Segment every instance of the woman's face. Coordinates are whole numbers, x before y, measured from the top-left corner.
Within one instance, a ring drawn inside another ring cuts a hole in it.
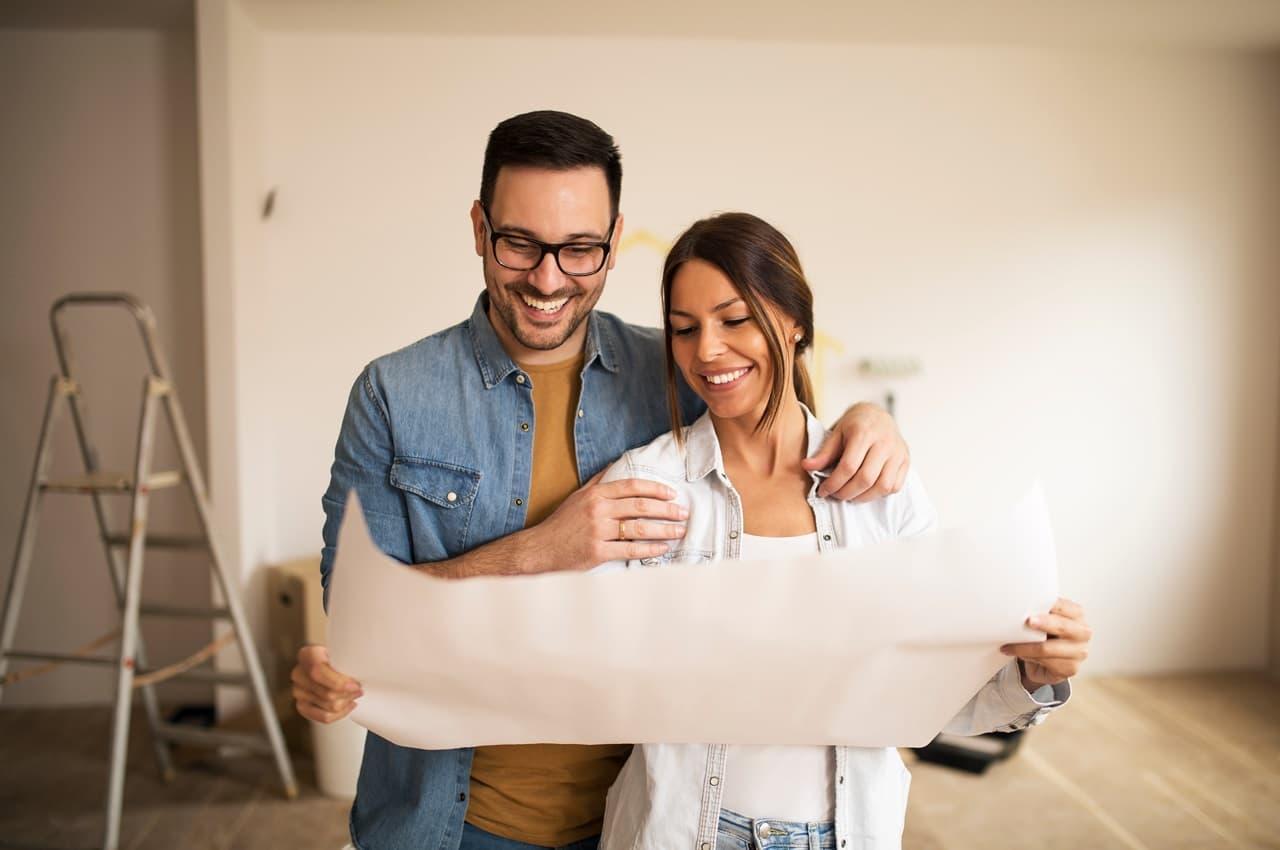
[[[668,306],[673,360],[689,385],[703,399],[714,416],[723,419],[746,418],[753,427],[766,408],[773,377],[773,368],[764,331],[752,317],[749,308],[730,279],[714,265],[699,259],[692,259],[682,264],[673,278]],[[766,302],[766,312],[779,329],[783,340],[790,340],[799,327]],[[785,372],[789,377],[791,371],[791,353],[785,365]],[[794,352],[789,343],[784,346],[784,352]]]

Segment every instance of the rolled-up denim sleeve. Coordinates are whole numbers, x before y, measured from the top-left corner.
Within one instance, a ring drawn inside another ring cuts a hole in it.
[[[413,563],[412,541],[403,494],[390,484],[390,470],[394,455],[393,441],[388,414],[370,372],[367,368],[356,380],[351,390],[336,446],[329,485],[322,499],[325,516],[321,565],[321,578],[324,591],[324,604],[327,611],[338,535],[349,492],[354,491],[359,497],[372,539],[385,554],[404,563]]]

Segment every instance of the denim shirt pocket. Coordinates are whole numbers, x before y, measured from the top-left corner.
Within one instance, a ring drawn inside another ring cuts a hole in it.
[[[398,456],[393,459],[389,477],[390,485],[416,497],[406,499],[414,541],[415,556],[420,560],[433,560],[456,556],[466,550],[470,522],[481,478],[480,471],[440,461],[408,456]]]

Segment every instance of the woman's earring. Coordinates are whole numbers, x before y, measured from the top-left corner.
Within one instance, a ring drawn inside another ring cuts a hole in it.
[[[802,341],[803,337],[803,333],[798,331],[794,336],[794,341],[798,343],[798,342]]]

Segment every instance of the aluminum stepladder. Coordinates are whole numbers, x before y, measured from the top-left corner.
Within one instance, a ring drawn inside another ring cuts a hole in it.
[[[52,379],[0,625],[0,696],[10,660],[103,665],[117,668],[103,850],[118,850],[132,696],[136,677],[147,684],[138,686],[151,732],[154,751],[163,778],[173,778],[170,744],[225,745],[272,754],[288,799],[297,796],[296,781],[237,589],[229,584],[211,527],[207,492],[182,411],[155,333],[155,321],[150,308],[134,296],[120,293],[76,293],[57,299],[49,313],[60,370]],[[42,496],[49,491],[90,495],[121,618],[118,653],[113,657],[70,653],[14,650],[13,645],[23,595],[31,564]],[[69,338],[60,318],[69,308],[125,308],[138,324],[150,370],[145,376],[133,476],[102,471],[89,438],[85,406],[74,373]],[[259,707],[266,735],[226,732],[163,722],[151,678],[175,675],[191,680],[249,687]],[[141,616],[196,618],[229,621],[233,631],[191,658],[212,656],[211,650],[233,636],[240,649],[247,671],[241,675],[175,664],[161,672],[149,670],[139,628]],[[225,603],[223,607],[186,608],[141,601],[144,553],[147,548],[206,550]],[[147,522],[150,491],[186,482],[202,532],[192,536],[148,535]],[[85,471],[83,476],[68,480],[49,480],[54,429],[64,407],[69,407]],[[183,470],[154,472],[151,467],[157,416],[163,406],[180,458]],[[114,531],[104,496],[110,493],[131,495],[131,517],[127,532]]]

